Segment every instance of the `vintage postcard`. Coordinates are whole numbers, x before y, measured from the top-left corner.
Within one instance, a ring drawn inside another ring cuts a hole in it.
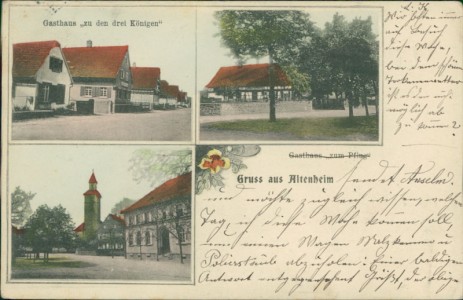
[[[5,1],[2,10],[2,108],[1,297],[11,299],[463,299],[463,104],[463,6],[455,1],[426,2],[348,1],[324,2],[245,2]]]

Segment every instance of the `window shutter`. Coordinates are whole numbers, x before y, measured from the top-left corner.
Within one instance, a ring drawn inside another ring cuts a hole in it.
[[[108,87],[107,90],[107,98],[111,98],[111,95],[112,87]]]
[[[95,87],[92,87],[92,97],[95,97],[97,94],[97,89],[99,88]]]
[[[84,96],[85,91],[85,87],[83,86],[81,86],[80,89],[80,96]]]

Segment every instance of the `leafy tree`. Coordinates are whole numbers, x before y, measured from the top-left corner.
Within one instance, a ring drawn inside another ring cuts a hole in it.
[[[50,208],[46,205],[40,205],[28,220],[25,226],[25,239],[28,246],[32,248],[37,258],[39,253],[44,253],[44,261],[48,262],[49,253],[52,252],[53,248],[64,248],[67,250],[72,249],[75,245],[77,237],[73,230],[74,226],[71,217],[67,212],[65,208],[60,205]]]
[[[275,88],[274,62],[279,63],[284,69],[289,67],[293,58],[299,55],[300,46],[309,42],[311,33],[313,30],[313,25],[310,21],[308,15],[300,11],[257,11],[235,10],[218,11],[216,15],[219,25],[222,42],[241,63],[250,58],[269,57],[269,88],[270,122],[276,121],[275,98],[274,88]],[[291,68],[291,74],[296,78],[295,82],[300,88],[307,84],[308,77],[295,72],[297,69]]]
[[[11,195],[11,221],[13,226],[20,227],[25,223],[27,219],[32,213],[30,202],[35,196],[35,193],[27,192],[23,190],[18,186],[17,186],[14,191]]]
[[[120,211],[125,208],[129,206],[134,203],[135,203],[136,200],[134,200],[124,197],[122,200],[115,204],[111,210],[111,213],[114,214],[119,214]]]
[[[165,181],[166,178],[171,178],[191,171],[192,157],[192,152],[188,149],[183,150],[159,151],[148,149],[141,149],[134,152],[130,161],[131,165],[129,169],[133,173],[133,177],[136,182],[149,181],[153,187],[154,186],[159,183]]]
[[[365,20],[355,19],[349,24],[343,16],[336,13],[331,23],[325,23],[324,37],[327,45],[326,58],[331,70],[332,74],[338,74],[339,80],[332,81],[334,85],[333,89],[339,89],[344,91],[349,105],[349,117],[353,117],[353,107],[359,104],[358,99],[362,93],[365,106],[367,90],[366,82],[371,82],[378,73],[378,64],[377,51],[375,51],[376,42],[376,38],[371,29],[372,24],[371,17]]]

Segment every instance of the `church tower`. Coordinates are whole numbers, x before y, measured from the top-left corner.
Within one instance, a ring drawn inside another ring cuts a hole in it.
[[[84,194],[84,229],[83,238],[88,241],[95,239],[97,234],[97,231],[100,225],[101,221],[100,210],[101,212],[101,202],[100,204],[101,195],[97,189],[97,181],[93,170],[91,176],[89,180],[89,188]]]

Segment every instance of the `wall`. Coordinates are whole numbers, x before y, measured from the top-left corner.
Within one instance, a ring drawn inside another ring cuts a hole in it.
[[[72,82],[71,77],[64,58],[60,48],[56,47],[50,50],[50,55],[46,59],[38,71],[36,75],[36,80],[41,83],[46,82],[50,83],[54,85],[60,84],[64,84],[66,86],[65,91],[64,104],[60,106],[65,106],[69,103],[70,95],[69,88]],[[58,72],[52,72],[49,67],[50,56],[53,56],[63,60],[62,72],[56,73]]]
[[[15,88],[15,98],[13,98],[13,106],[14,108],[19,107],[19,108],[28,107],[29,111],[34,109],[34,105],[36,92],[36,84],[17,84]],[[28,102],[26,97],[32,97],[32,102]]]
[[[200,113],[201,116],[214,115],[231,115],[254,114],[258,114],[269,113],[269,102],[234,102],[232,103],[221,103],[201,104]],[[308,111],[312,110],[311,102],[307,101],[281,101],[276,103],[276,110],[277,114],[280,112],[293,112]]]

